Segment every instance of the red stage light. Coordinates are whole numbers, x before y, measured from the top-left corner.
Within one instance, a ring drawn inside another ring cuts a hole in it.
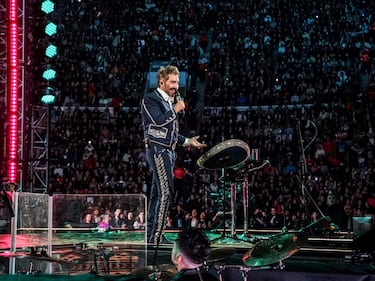
[[[8,62],[9,66],[9,71],[8,75],[9,79],[8,106],[8,136],[7,138],[8,142],[7,146],[8,156],[8,180],[11,182],[17,182],[17,165],[18,135],[18,111],[19,113],[18,102],[19,97],[18,94],[19,67],[18,62],[18,28],[17,5],[17,0],[10,0],[8,4],[9,32],[8,42],[9,50]]]

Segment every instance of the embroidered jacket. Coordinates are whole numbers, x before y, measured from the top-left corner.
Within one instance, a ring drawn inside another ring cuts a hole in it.
[[[177,115],[173,109],[172,105],[167,101],[164,100],[160,93],[156,90],[153,91],[148,93],[147,92],[141,102],[141,112],[143,121],[144,137],[146,142],[150,142],[159,144],[167,147],[171,147],[177,143],[183,144],[186,138],[178,133],[178,124]]]

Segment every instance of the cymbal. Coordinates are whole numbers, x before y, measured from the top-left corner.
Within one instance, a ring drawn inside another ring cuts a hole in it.
[[[60,259],[48,256],[37,255],[33,255],[28,253],[14,253],[6,252],[0,254],[0,257],[12,258],[25,259],[31,259],[43,261],[59,263],[64,264],[70,264],[70,262]]]
[[[21,252],[17,252],[13,253],[9,252],[2,252],[4,253],[0,253],[0,257],[11,258],[17,258],[24,257],[29,255],[29,253]]]
[[[300,233],[293,232],[295,233],[280,233],[272,236],[268,239],[257,243],[251,250],[244,254],[242,258],[243,262],[248,266],[263,266],[279,262],[289,257],[298,252],[301,245],[305,242],[307,237]]]
[[[248,145],[244,141],[237,139],[231,139],[218,144],[212,148],[207,152],[200,157],[197,161],[198,166],[205,169],[210,170],[219,170],[225,168],[229,168],[234,167],[246,161],[250,156],[250,149]]]
[[[236,253],[237,250],[234,248],[215,248],[217,249],[212,249],[207,260],[207,262],[215,262],[220,261]]]

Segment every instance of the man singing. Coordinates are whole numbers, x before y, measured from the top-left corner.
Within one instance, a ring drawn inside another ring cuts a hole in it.
[[[141,102],[141,111],[143,123],[145,145],[147,161],[152,172],[152,184],[150,193],[147,224],[147,236],[148,242],[158,244],[163,241],[163,231],[165,227],[167,213],[170,202],[170,192],[173,187],[173,170],[176,157],[175,150],[177,143],[185,147],[188,146],[195,147],[200,149],[206,146],[198,141],[198,136],[188,138],[179,134],[178,121],[178,113],[183,111],[185,107],[184,101],[179,98],[179,71],[177,67],[169,65],[159,69],[157,74],[158,88],[145,95]]]

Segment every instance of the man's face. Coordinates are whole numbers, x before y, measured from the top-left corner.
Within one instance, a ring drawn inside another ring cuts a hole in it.
[[[167,93],[169,96],[174,97],[179,88],[179,75],[177,74],[169,74],[168,76],[168,80],[162,79],[161,78],[160,85],[160,89]]]

